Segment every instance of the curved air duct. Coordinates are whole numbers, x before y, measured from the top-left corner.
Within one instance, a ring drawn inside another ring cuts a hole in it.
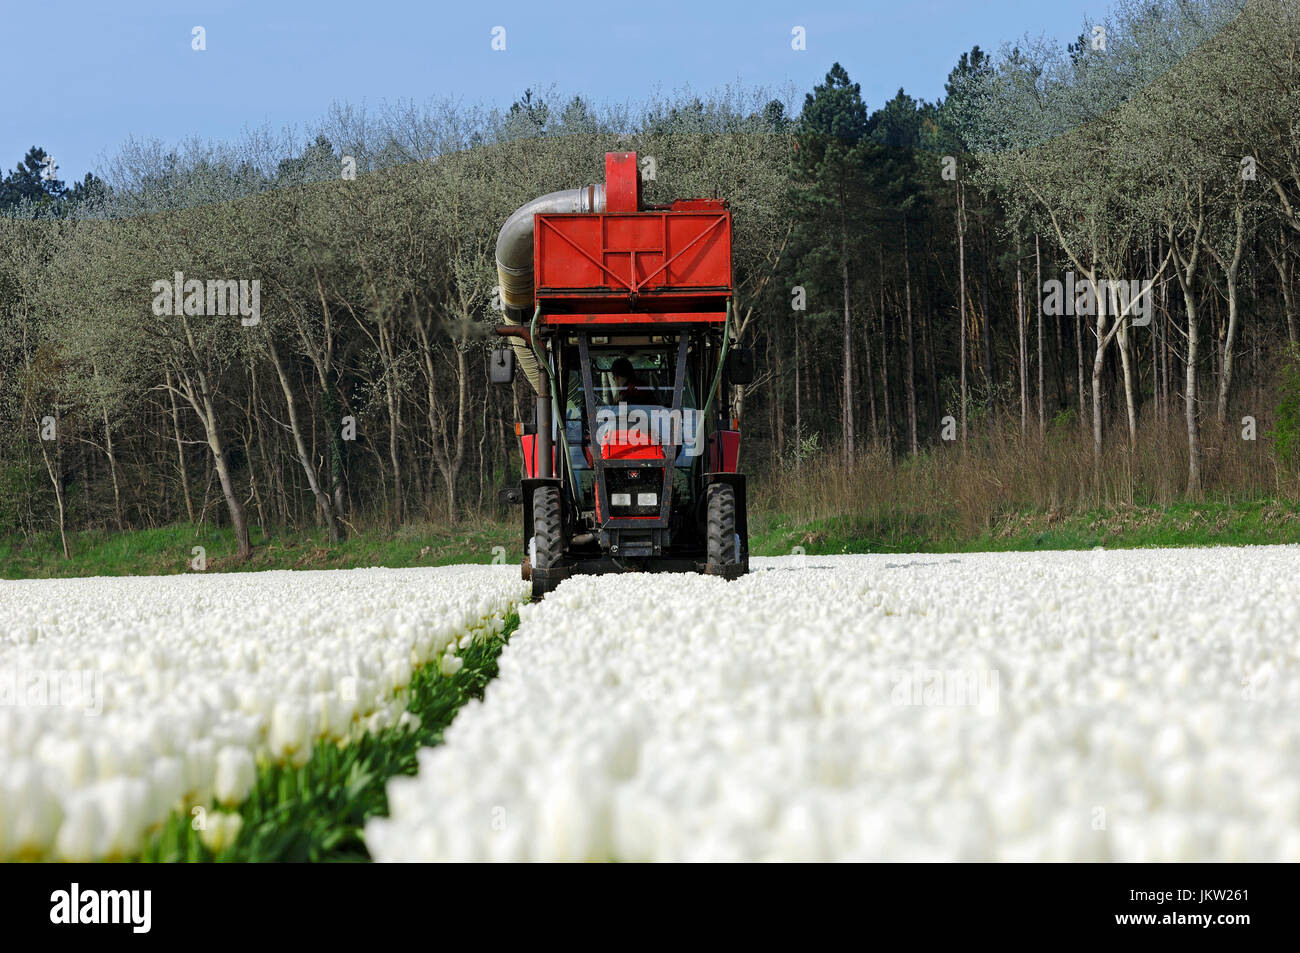
[[[605,212],[605,185],[597,184],[580,188],[558,191],[534,199],[517,209],[506,221],[500,231],[496,246],[496,261],[506,323],[519,325],[530,321],[534,303],[534,273],[533,268],[534,218],[535,214]],[[510,341],[518,361],[535,392],[540,391],[540,368],[535,355],[523,340],[512,337]]]

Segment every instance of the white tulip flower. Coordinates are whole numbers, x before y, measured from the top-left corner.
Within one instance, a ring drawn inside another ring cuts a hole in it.
[[[106,840],[106,826],[95,798],[84,794],[70,805],[68,814],[59,828],[55,846],[59,860],[72,862],[90,862],[103,854],[101,846]]]
[[[199,832],[200,841],[216,855],[235,843],[242,828],[243,820],[241,814],[212,811],[207,814],[206,824]]]
[[[307,715],[303,707],[298,702],[282,701],[276,703],[272,713],[268,743],[271,753],[277,757],[287,757],[309,745],[309,725]]]
[[[125,857],[138,846],[143,836],[146,825],[146,812],[150,811],[152,798],[149,784],[145,779],[129,777],[118,777],[101,782],[93,789],[104,824],[104,839],[100,846],[103,852],[115,858]]]
[[[256,780],[256,767],[252,754],[246,749],[234,747],[224,747],[217,753],[215,778],[213,786],[213,793],[216,799],[222,806],[231,807],[238,805],[248,796]]]

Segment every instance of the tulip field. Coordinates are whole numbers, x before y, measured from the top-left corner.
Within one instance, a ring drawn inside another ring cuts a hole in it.
[[[0,859],[278,859],[297,855],[301,826],[319,843],[350,837],[374,860],[1300,860],[1300,546],[1202,549],[754,559],[752,574],[733,582],[689,574],[572,578],[535,605],[513,566],[470,566],[0,582]],[[473,668],[476,680],[437,710],[448,727],[428,732],[429,693],[464,681]],[[379,793],[362,811],[337,806],[363,773]],[[410,759],[391,756],[404,737]],[[295,810],[308,797],[323,809]]]
[[[912,556],[789,557],[754,561],[754,573],[730,584],[695,576],[571,578],[541,604],[526,606],[485,701],[465,707],[438,748],[422,750],[418,776],[389,781],[390,818],[371,820],[365,832],[371,854],[379,860],[1300,860],[1300,547]]]
[[[499,630],[526,590],[517,575],[499,567],[462,566],[439,569],[382,569],[0,582],[0,785],[0,859],[126,859],[141,850],[149,834],[176,812],[202,830],[205,842],[219,850],[238,835],[238,808],[253,788],[261,765],[303,766],[322,740],[342,746],[383,729],[415,727],[405,694],[417,667],[432,665],[450,676],[461,662],[455,651]]]

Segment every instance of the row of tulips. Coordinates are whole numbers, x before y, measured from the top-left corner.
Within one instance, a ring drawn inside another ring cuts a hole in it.
[[[383,728],[410,726],[415,716],[406,711],[405,690],[418,667],[433,664],[449,675],[461,664],[455,651],[498,630],[526,592],[514,569],[491,566],[461,566],[436,569],[319,571],[0,582],[0,859],[112,860],[132,856],[173,811],[193,811],[205,842],[215,850],[238,834],[238,815],[224,812],[245,800],[263,763],[304,764],[322,738],[343,745]]]
[[[751,574],[731,583],[700,576],[613,576],[568,579],[541,604],[524,606],[485,702],[464,707],[438,747],[422,750],[418,776],[388,781],[389,817],[369,820],[364,837],[378,860],[1117,860],[1121,861],[1300,860],[1300,546],[1208,549],[754,559]]]

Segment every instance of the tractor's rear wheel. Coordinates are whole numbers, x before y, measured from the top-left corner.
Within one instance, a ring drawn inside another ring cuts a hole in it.
[[[558,585],[559,579],[553,579],[551,574],[558,569],[564,548],[561,515],[560,494],[557,486],[538,487],[533,494],[533,550],[530,573],[533,600],[540,599]]]
[[[733,578],[740,573],[740,565],[737,553],[736,518],[736,501],[734,488],[730,485],[718,483],[707,487],[707,558],[706,571],[710,574]]]

